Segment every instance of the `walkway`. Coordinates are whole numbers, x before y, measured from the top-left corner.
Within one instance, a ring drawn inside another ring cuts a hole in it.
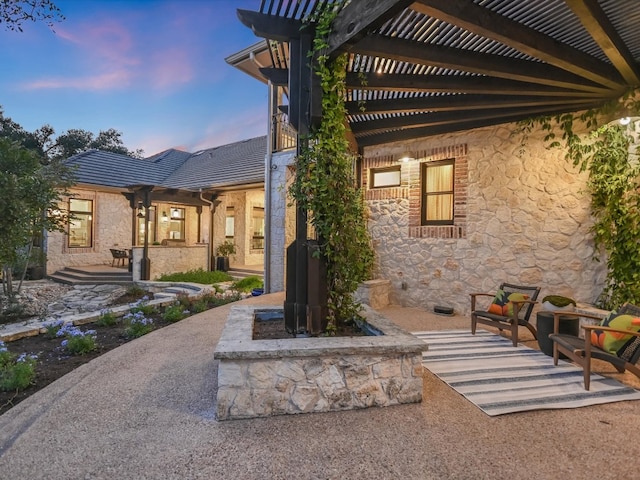
[[[216,380],[216,363],[211,356],[230,308],[229,304],[186,319],[113,350],[48,386],[0,417],[0,478],[5,479],[231,479],[235,480],[268,479],[493,479],[631,479],[637,475],[635,468],[640,428],[640,409],[637,402],[624,402],[573,410],[529,412],[490,418],[428,372],[425,372],[424,402],[418,404],[367,410],[218,422],[213,417],[213,402]],[[439,317],[417,309],[390,307],[382,312],[407,330],[466,328],[469,322],[465,317]],[[244,303],[282,305],[282,293],[246,299]]]

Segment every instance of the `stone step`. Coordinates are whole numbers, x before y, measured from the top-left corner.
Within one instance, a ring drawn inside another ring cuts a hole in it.
[[[87,285],[110,284],[120,284],[125,285],[133,283],[132,273],[126,272],[111,272],[107,271],[95,272],[88,272],[78,268],[66,268],[48,276],[48,278],[56,282],[72,285]]]
[[[254,270],[251,270],[239,268],[231,268],[227,273],[235,279],[240,279],[245,278],[251,276],[255,276],[263,279],[263,272],[258,272]]]

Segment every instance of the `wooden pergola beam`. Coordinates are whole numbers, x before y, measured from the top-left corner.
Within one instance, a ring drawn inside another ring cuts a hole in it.
[[[363,147],[427,137],[468,130],[505,123],[516,122],[530,117],[530,115],[520,113],[516,115],[493,119],[488,118],[477,120],[465,120],[461,122],[414,128],[408,128],[391,131],[378,134],[357,136],[358,144],[361,148]],[[569,110],[563,109],[550,109],[545,111],[539,112],[540,116],[565,113]],[[599,104],[593,104],[585,108],[593,108],[599,106]]]
[[[240,21],[246,26],[251,29],[256,36],[280,42],[287,42],[293,38],[299,38],[301,29],[309,27],[298,20],[274,15],[263,14],[258,12],[241,9],[237,9],[237,15]]]
[[[443,20],[452,25],[458,26],[470,32],[499,42],[526,54],[591,81],[612,89],[624,89],[624,84],[617,70],[605,63],[576,49],[553,40],[548,36],[533,29],[467,0],[417,0],[410,8],[426,15]]]
[[[414,0],[360,0],[349,3],[338,15],[334,20],[332,24],[332,30],[328,40],[329,47],[327,52],[330,54],[337,50],[348,50],[352,44],[364,36],[371,30],[381,25],[411,4]]]
[[[391,60],[479,74],[494,77],[603,94],[611,91],[586,79],[544,63],[484,53],[437,45],[426,45],[422,43],[398,38],[391,38],[380,35],[371,35],[363,39],[353,47],[353,51],[363,55],[385,58]]]
[[[498,109],[487,106],[477,109],[472,112],[466,112],[462,113],[459,109],[446,111],[402,115],[366,121],[354,122],[351,126],[354,135],[374,133],[391,130],[433,126],[459,123],[469,121],[476,121],[492,119],[499,120],[495,123],[502,123],[501,119],[522,115],[526,118],[539,115],[550,110],[550,106],[546,104],[539,104],[526,107],[513,107]],[[561,104],[556,107],[564,111],[579,110],[589,107],[594,102],[583,102],[576,104]]]
[[[597,0],[565,0],[566,3],[572,10],[605,54],[611,61],[613,65],[620,73],[627,83],[634,85],[640,84],[640,67],[627,47],[603,11]]]
[[[459,110],[464,111],[490,108],[495,109],[536,107],[542,105],[563,105],[570,106],[601,101],[600,97],[583,98],[543,97],[534,96],[486,95],[448,95],[406,98],[398,98],[379,100],[370,100],[362,102],[352,101],[346,102],[345,106],[350,115],[367,114],[389,114],[402,112],[453,111]]]

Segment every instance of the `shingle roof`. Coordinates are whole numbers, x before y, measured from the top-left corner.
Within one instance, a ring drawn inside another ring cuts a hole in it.
[[[77,183],[122,188],[132,185],[153,185],[163,187],[194,190],[264,182],[264,160],[266,152],[266,136],[255,138],[192,153],[171,149],[159,153],[144,159],[138,159],[115,153],[97,150],[91,150],[72,156],[66,162],[77,167],[76,174]]]
[[[170,186],[177,188],[204,188],[264,182],[264,162],[267,144],[266,136],[255,138],[204,150],[195,153],[174,172],[167,180]]]

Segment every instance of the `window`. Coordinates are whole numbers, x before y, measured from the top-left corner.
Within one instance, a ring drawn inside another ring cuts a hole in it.
[[[69,211],[71,218],[69,225],[68,243],[69,247],[92,247],[92,241],[93,201],[82,199],[69,199]]]
[[[453,225],[454,195],[454,160],[443,160],[445,161],[427,162],[422,164],[422,200],[421,217],[422,225]]]
[[[149,233],[148,242],[152,243],[156,241],[156,208],[151,205],[149,213]],[[144,211],[142,211],[143,217],[137,216],[138,230],[138,245],[143,245],[145,237],[145,222]]]
[[[370,188],[374,188],[393,187],[401,185],[401,169],[400,165],[384,168],[374,168],[370,170]]]
[[[253,207],[252,216],[252,240],[251,249],[264,249],[264,232],[265,228],[264,215],[264,207]]]
[[[226,240],[230,240],[233,241],[235,232],[235,224],[234,207],[226,207],[225,233]]]
[[[173,207],[170,212],[168,238],[174,240],[185,240],[185,209]]]

